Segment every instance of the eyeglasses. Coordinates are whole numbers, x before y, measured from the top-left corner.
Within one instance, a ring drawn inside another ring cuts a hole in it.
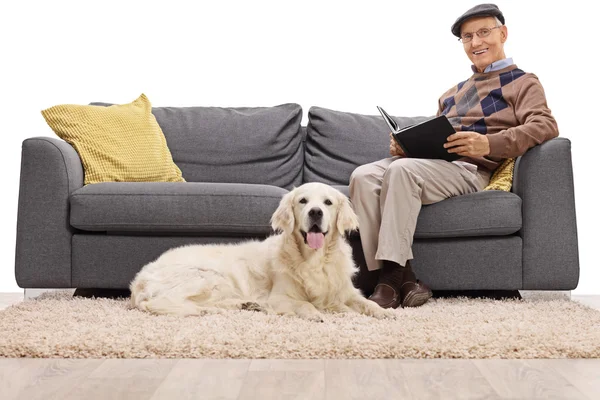
[[[476,33],[479,38],[481,38],[489,36],[492,30],[495,29],[500,28],[500,26],[495,26],[497,27],[479,29]],[[467,43],[471,41],[475,35],[471,32],[467,33],[463,33],[459,39],[458,40],[463,43]]]

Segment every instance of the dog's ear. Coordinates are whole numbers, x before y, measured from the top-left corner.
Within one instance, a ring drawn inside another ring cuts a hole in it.
[[[278,207],[274,213],[271,218],[271,225],[274,231],[282,231],[287,234],[292,233],[294,226],[294,216],[293,209],[294,189],[283,196]]]
[[[353,210],[350,202],[348,198],[344,196],[340,207],[338,212],[337,219],[337,229],[339,233],[343,235],[346,231],[350,231],[357,230],[359,225],[357,216]]]

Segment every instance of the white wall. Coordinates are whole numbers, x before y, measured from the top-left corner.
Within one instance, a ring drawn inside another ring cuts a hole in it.
[[[0,111],[4,146],[1,161],[4,173],[0,262],[0,292],[19,291],[14,279],[14,257],[21,142],[30,136],[55,136],[39,114],[42,109],[61,103],[86,104],[91,101],[122,103],[133,101],[143,91],[156,106],[269,106],[289,102],[302,104],[305,124],[308,107],[315,105],[353,113],[376,114],[376,105],[383,105],[391,114],[411,116],[435,114],[439,95],[471,74],[470,63],[456,38],[448,31],[453,21],[477,1],[386,1],[303,1],[295,2],[254,0],[197,3],[172,1],[96,1],[4,2],[0,10]],[[551,4],[540,1],[497,1],[505,16],[509,34],[505,49],[520,68],[537,74],[546,90],[548,103],[558,122],[561,135],[572,140],[580,253],[581,279],[576,294],[600,294],[600,278],[594,238],[599,222],[595,196],[597,181],[594,158],[599,148],[597,63],[591,61],[598,51],[597,4],[573,1]]]

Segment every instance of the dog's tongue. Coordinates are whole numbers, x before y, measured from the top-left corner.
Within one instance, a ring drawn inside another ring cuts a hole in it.
[[[308,232],[307,235],[307,241],[310,248],[314,249],[318,249],[322,247],[324,242],[324,234],[320,232]]]

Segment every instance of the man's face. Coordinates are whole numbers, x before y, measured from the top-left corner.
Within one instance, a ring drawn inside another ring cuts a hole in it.
[[[496,61],[506,58],[503,47],[507,37],[507,30],[505,26],[496,29],[492,29],[490,33],[487,37],[479,38],[476,32],[483,28],[492,28],[496,26],[496,20],[492,17],[483,17],[479,18],[472,18],[463,23],[461,27],[461,35],[467,33],[471,33],[473,38],[469,43],[463,43],[464,49],[467,55],[479,72],[482,72],[487,66]]]

